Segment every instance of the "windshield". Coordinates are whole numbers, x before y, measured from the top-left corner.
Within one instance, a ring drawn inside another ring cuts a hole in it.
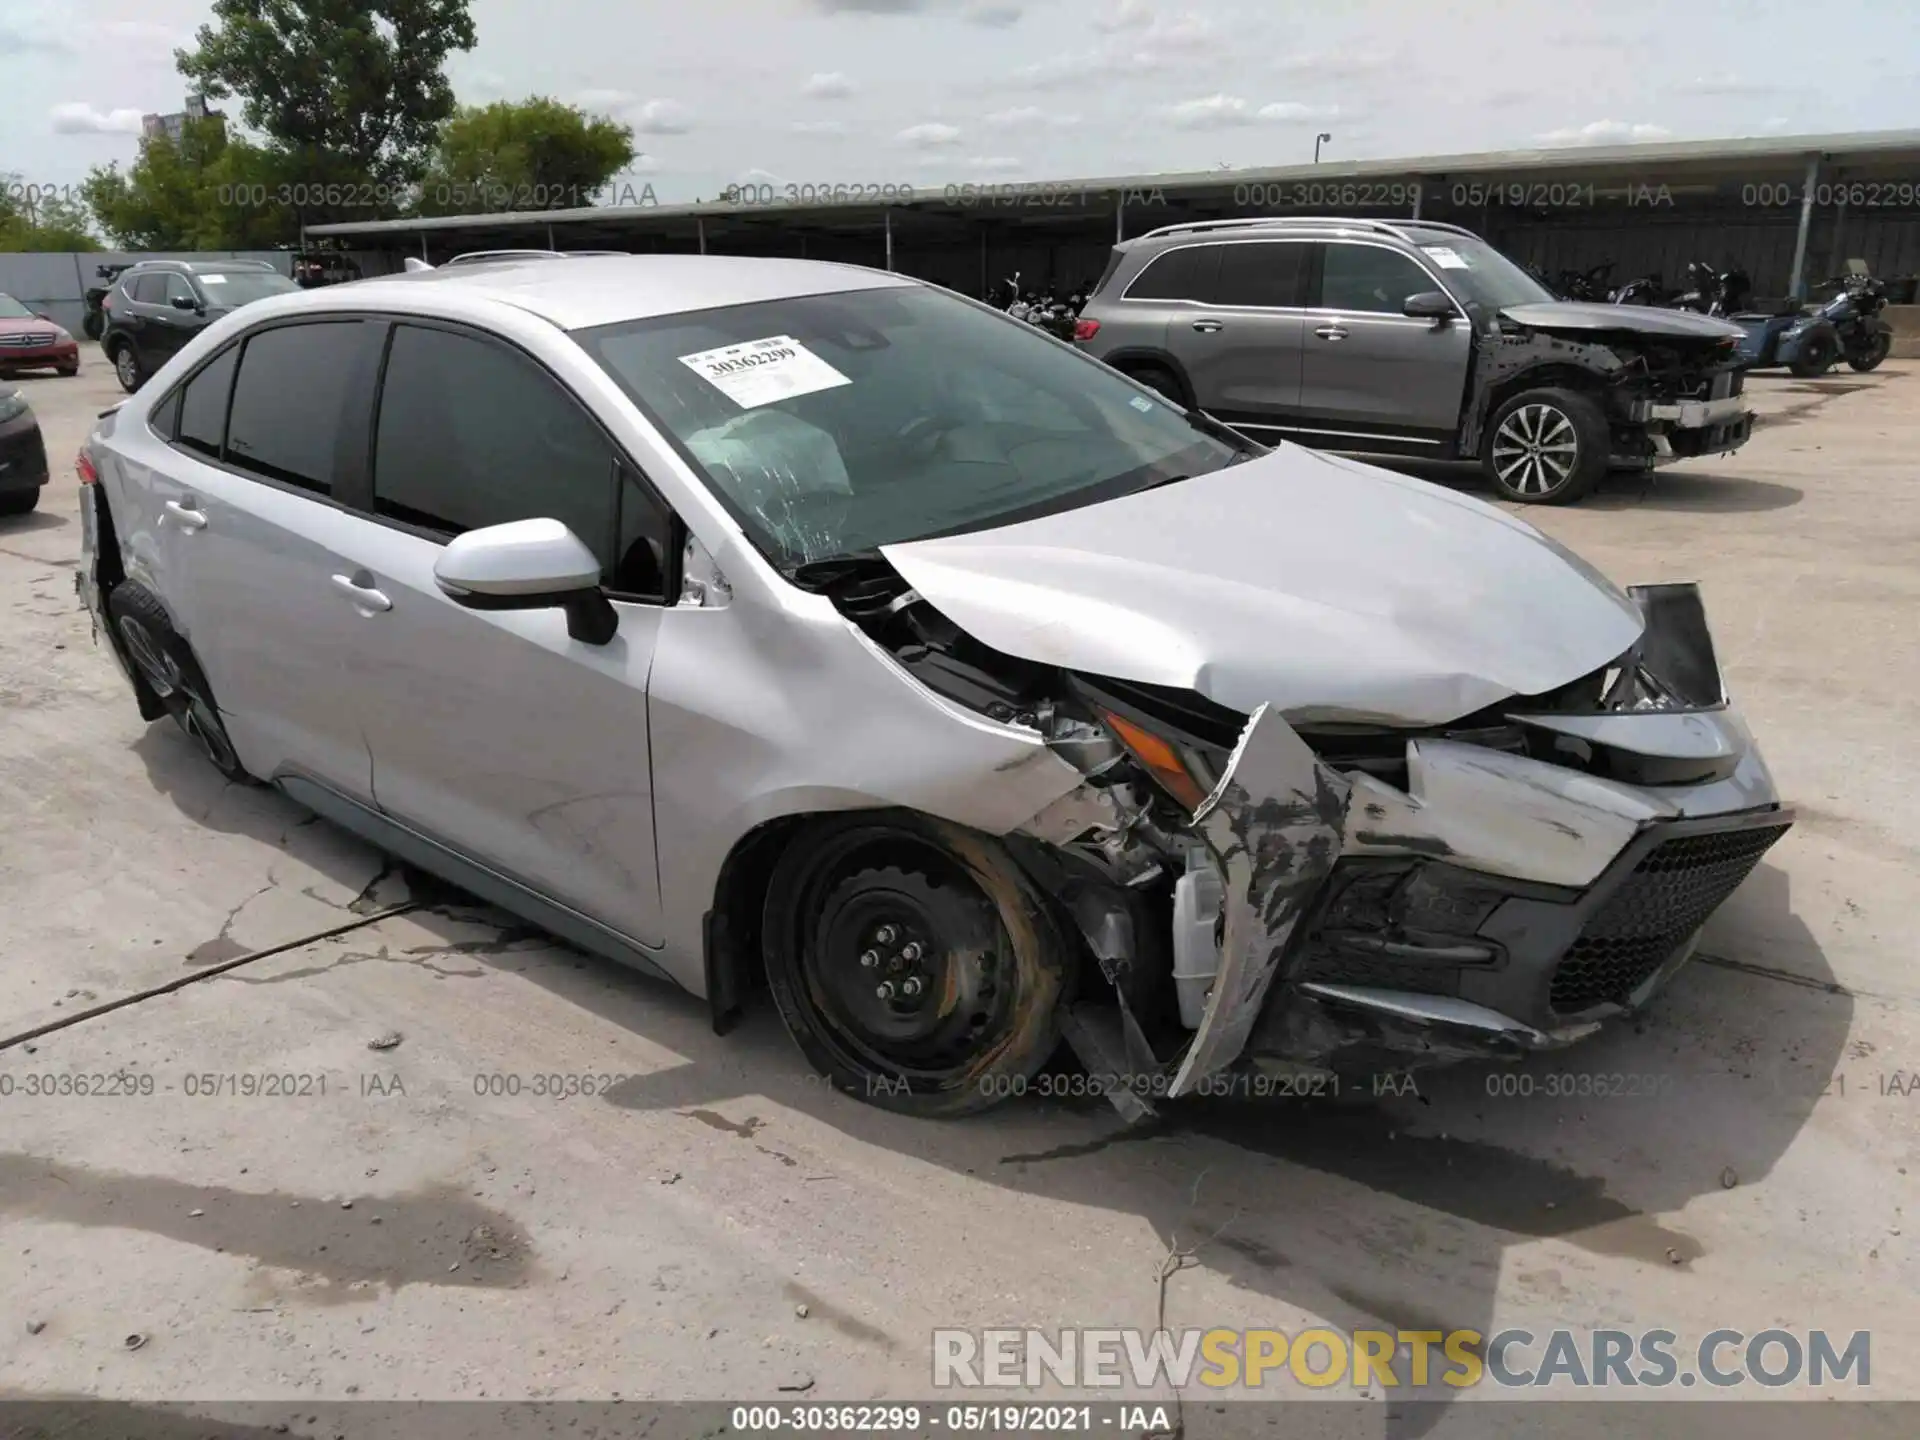
[[[31,310],[9,295],[0,293],[0,318],[13,319],[36,318]]]
[[[293,281],[273,271],[240,271],[196,273],[195,278],[203,288],[211,305],[235,307],[268,297],[293,292],[300,289]]]
[[[936,289],[915,285],[778,300],[576,331],[575,338],[676,443],[770,558],[784,571],[892,543],[1002,524],[1087,504],[1221,467],[1254,450],[1025,325]]]
[[[1519,266],[1479,238],[1446,232],[1426,234],[1416,232],[1413,237],[1429,260],[1439,268],[1444,280],[1459,293],[1492,311],[1511,305],[1554,302],[1557,297]]]

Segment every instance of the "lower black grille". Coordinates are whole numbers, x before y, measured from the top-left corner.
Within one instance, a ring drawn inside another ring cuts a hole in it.
[[[1550,988],[1550,1006],[1561,1015],[1575,1014],[1601,1004],[1622,1002],[1654,973],[1738,886],[1766,851],[1789,827],[1785,824],[1674,837],[1652,847],[1593,916],[1557,966]]]

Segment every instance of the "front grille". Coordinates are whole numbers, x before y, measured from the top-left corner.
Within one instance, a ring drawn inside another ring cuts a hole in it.
[[[1571,1016],[1601,1004],[1622,1002],[1650,977],[1738,886],[1766,851],[1789,827],[1785,824],[1675,837],[1653,846],[1596,912],[1556,967],[1548,995],[1556,1013]]]
[[[0,335],[0,346],[24,348],[35,348],[51,345],[56,337],[51,332],[33,333],[13,332]]]

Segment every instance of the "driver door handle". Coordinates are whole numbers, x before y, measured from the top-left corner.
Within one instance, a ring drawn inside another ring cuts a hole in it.
[[[368,612],[385,612],[392,608],[391,601],[375,585],[372,575],[364,569],[352,575],[336,574],[331,576],[332,584],[357,606]]]
[[[1191,327],[1194,331],[1202,333],[1214,333],[1223,329],[1223,323],[1217,320],[1207,319],[1192,321]]]
[[[205,528],[208,522],[205,513],[194,507],[190,496],[186,501],[166,501],[164,508],[166,513],[173,518],[179,528],[190,531],[195,531]]]
[[[1317,328],[1313,333],[1318,337],[1326,340],[1337,341],[1346,338],[1349,332],[1343,327],[1336,324],[1330,324]]]

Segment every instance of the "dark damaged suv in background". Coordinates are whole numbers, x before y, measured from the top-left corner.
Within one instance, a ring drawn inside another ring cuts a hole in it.
[[[1478,462],[1505,498],[1536,503],[1568,503],[1587,493],[1609,469],[1638,469],[1735,449],[1747,440],[1753,420],[1741,396],[1740,328],[1722,320],[1672,310],[1563,301],[1470,231],[1433,222],[1292,218],[1213,221],[1167,227],[1118,245],[1075,333],[1081,348],[1174,399],[1269,443],[1282,438],[1342,451]]]

